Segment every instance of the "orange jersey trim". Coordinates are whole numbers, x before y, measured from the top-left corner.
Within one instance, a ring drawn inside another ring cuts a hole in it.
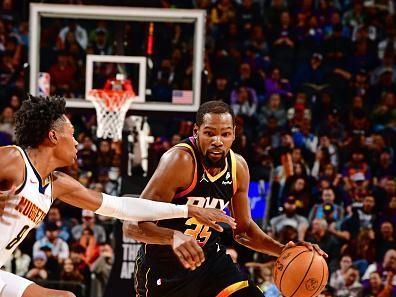
[[[237,171],[237,165],[235,153],[231,150],[230,149],[231,161],[232,174],[233,184],[233,194],[235,194],[237,190],[238,186],[237,181],[237,174],[236,169]]]
[[[233,284],[229,286],[224,289],[218,294],[217,293],[216,297],[228,297],[232,294],[241,289],[245,288],[249,286],[249,284],[247,280],[243,281],[241,281]]]
[[[192,182],[189,187],[182,191],[176,194],[174,198],[179,198],[184,196],[191,192],[194,188],[196,186],[198,177],[197,168],[197,162],[194,150],[193,149],[189,144],[184,143],[180,143],[174,146],[177,147],[184,147],[190,150],[194,158],[195,166],[194,174]]]

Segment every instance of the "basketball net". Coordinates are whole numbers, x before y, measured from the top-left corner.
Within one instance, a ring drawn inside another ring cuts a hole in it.
[[[118,141],[122,139],[122,130],[126,114],[132,101],[135,96],[132,86],[131,81],[117,75],[116,79],[108,79],[103,89],[94,89],[89,92],[88,96],[88,100],[91,100],[96,110],[97,118],[97,138],[109,138]]]

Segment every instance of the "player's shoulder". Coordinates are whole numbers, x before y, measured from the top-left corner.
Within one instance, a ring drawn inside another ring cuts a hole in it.
[[[21,153],[16,146],[2,146],[4,147],[0,147],[0,165],[3,168],[8,165],[19,166],[23,164],[24,162]]]
[[[175,146],[171,148],[166,152],[164,154],[161,158],[161,162],[168,162],[183,165],[191,164],[194,160],[194,155],[193,157],[194,152],[188,148],[183,146]]]
[[[235,157],[237,166],[237,168],[241,168],[242,170],[242,168],[246,170],[248,170],[248,165],[246,161],[243,156],[239,154],[234,152]]]
[[[0,172],[0,180],[6,180],[13,184],[21,184],[23,181],[24,172],[23,168],[25,167],[24,161],[20,151],[14,146],[8,146],[4,147],[0,147],[0,165],[2,169]]]

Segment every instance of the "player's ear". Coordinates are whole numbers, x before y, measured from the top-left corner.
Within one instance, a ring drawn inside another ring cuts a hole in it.
[[[197,124],[194,124],[193,131],[193,136],[196,140],[198,136],[198,128]]]
[[[235,140],[236,130],[236,126],[234,126],[233,129],[233,142]]]
[[[48,136],[49,139],[52,144],[57,144],[58,142],[58,140],[55,130],[50,130]]]

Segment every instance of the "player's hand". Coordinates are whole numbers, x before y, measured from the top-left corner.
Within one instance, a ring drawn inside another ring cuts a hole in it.
[[[201,208],[196,206],[188,205],[188,213],[189,217],[194,217],[200,224],[208,226],[219,232],[223,232],[223,228],[215,222],[222,222],[228,224],[233,229],[237,228],[236,227],[235,219],[226,215],[225,212],[219,209],[211,208]]]
[[[201,247],[197,244],[196,240],[192,237],[184,234],[179,231],[174,231],[172,247],[174,252],[183,266],[187,269],[195,270],[198,267],[204,262],[205,258],[204,253]]]
[[[17,215],[11,213],[11,210],[15,207],[18,196],[16,195],[15,194],[16,188],[17,187],[13,186],[10,190],[6,191],[0,191],[0,223],[2,223],[8,225],[10,224],[9,220],[17,217]]]
[[[297,245],[306,247],[310,250],[314,250],[320,255],[326,258],[328,258],[328,255],[318,246],[320,245],[309,243],[311,242],[302,241],[294,243],[294,242],[291,241],[287,243],[283,249],[282,252],[287,249],[293,247],[297,246]]]

